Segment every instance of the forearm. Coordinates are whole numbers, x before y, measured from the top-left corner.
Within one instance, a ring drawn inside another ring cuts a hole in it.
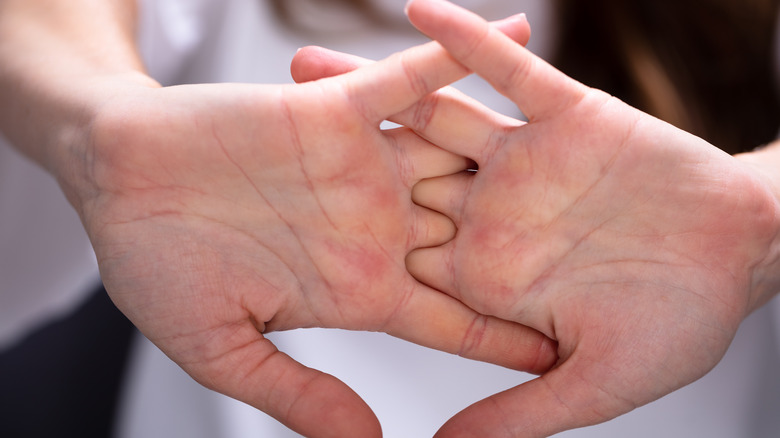
[[[144,69],[134,42],[136,18],[135,0],[0,0],[0,126],[0,130],[19,150],[61,179],[63,160],[72,161],[69,157],[79,153],[74,147],[83,147],[88,137],[88,126],[100,106],[112,97],[116,84],[154,84],[143,74]]]
[[[753,309],[760,307],[780,292],[780,229],[778,229],[772,242],[768,243],[766,257],[755,269],[753,277]],[[766,185],[765,189],[770,193],[770,201],[780,206],[780,139],[774,142],[751,152],[736,155],[736,158],[754,168]],[[775,218],[775,223],[780,222],[780,218]]]

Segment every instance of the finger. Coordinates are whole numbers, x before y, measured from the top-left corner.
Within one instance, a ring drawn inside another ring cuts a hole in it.
[[[589,384],[588,380],[590,369],[584,369],[571,359],[565,363],[540,377],[503,392],[496,394],[470,406],[449,420],[436,434],[436,438],[455,437],[460,438],[494,436],[532,437],[550,436],[562,431],[597,424],[627,412],[637,406],[627,401],[616,398],[599,388]]]
[[[432,42],[405,50],[381,61],[365,65],[358,69],[332,79],[340,83],[352,102],[357,106],[359,111],[371,122],[378,123],[408,108],[430,93],[452,83],[470,73],[463,65],[453,61],[450,55],[436,42]],[[525,20],[524,16],[518,15],[505,19],[511,21]]]
[[[450,218],[446,216],[426,208],[416,208],[416,215],[415,226],[411,234],[412,241],[409,246],[411,248],[422,248],[439,246],[452,240],[455,236],[457,228]]]
[[[395,146],[402,180],[411,186],[424,179],[445,175],[453,174],[474,167],[474,162],[467,158],[444,150],[427,141],[408,128],[403,127],[385,131],[385,135],[390,139]]]
[[[467,157],[477,163],[482,162],[486,152],[493,149],[502,142],[511,129],[523,125],[521,121],[495,112],[479,102],[451,87],[447,87],[426,97],[408,110],[390,118],[391,120],[409,127],[432,143],[443,147],[450,152]]]
[[[291,63],[291,73],[295,82],[301,83],[344,74],[374,62],[361,57],[314,46],[307,46],[298,50]],[[529,41],[531,30],[524,14],[506,18],[490,23],[518,43],[524,45]]]
[[[510,98],[531,121],[557,113],[582,97],[587,88],[562,73],[508,38],[477,15],[444,0],[411,0],[407,6],[407,13],[410,20],[420,31],[441,43],[455,59],[487,80],[500,92]]]
[[[523,123],[515,119],[491,111],[479,102],[450,87],[446,87],[425,97],[411,107],[387,118],[392,121],[411,128],[435,144],[445,145],[449,151],[478,160],[481,154],[474,153],[475,145],[486,146],[497,140],[496,134],[509,127],[518,126]],[[292,62],[291,69],[294,79],[299,82],[318,79],[326,76],[340,74],[371,63],[366,59],[317,47],[307,47],[299,50]],[[524,14],[520,14],[491,24],[518,42],[525,44],[530,34],[530,28]],[[433,176],[443,175],[440,173],[428,175]]]
[[[413,250],[407,256],[405,261],[408,272],[418,281],[434,289],[441,291],[458,300],[462,301],[455,279],[455,274],[451,269],[453,265],[453,242],[449,242],[437,247],[425,247]]]
[[[447,216],[452,219],[457,227],[462,221],[462,213],[465,200],[470,187],[474,180],[475,173],[469,171],[441,177],[427,179],[421,181],[414,186],[412,190],[412,198],[415,203],[421,206],[434,210]]]
[[[270,415],[291,429],[305,436],[318,437],[381,437],[381,428],[374,414],[362,399],[344,383],[332,376],[304,366],[278,350],[271,342],[263,337],[250,322],[231,334],[231,341],[241,338],[236,345],[244,345],[233,349],[210,364],[212,368],[198,370],[190,374],[202,384],[248,404]]]
[[[294,56],[290,65],[291,75],[293,79],[296,83],[303,83],[329,77],[336,76],[350,72],[362,66],[370,64],[371,60],[353,55],[316,46],[308,46],[299,49]]]
[[[459,301],[439,292],[420,285],[414,291],[381,329],[389,334],[424,346],[459,355],[463,357],[495,364],[517,370],[538,374],[549,369],[557,359],[557,344],[537,331],[522,325],[493,317],[482,315],[469,308]]]

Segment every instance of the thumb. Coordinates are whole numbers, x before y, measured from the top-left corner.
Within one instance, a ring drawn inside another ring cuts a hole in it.
[[[615,397],[598,384],[594,384],[590,379],[606,370],[599,371],[595,368],[584,368],[571,359],[540,377],[482,400],[468,407],[449,420],[436,434],[436,438],[499,437],[547,437],[563,431],[596,424],[606,421],[631,410],[636,406],[625,399]]]
[[[304,366],[278,350],[268,339],[256,332],[256,339],[229,352],[205,369],[196,366],[191,375],[202,384],[250,405],[268,414],[296,432],[308,437],[382,437],[381,427],[376,417],[369,407],[351,388],[335,377]]]

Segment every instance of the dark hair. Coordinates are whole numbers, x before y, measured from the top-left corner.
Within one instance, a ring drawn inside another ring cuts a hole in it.
[[[730,153],[745,151],[775,139],[780,125],[780,107],[773,63],[775,26],[778,15],[778,0],[593,0],[556,0],[560,36],[553,63],[569,75],[587,84],[607,91],[630,104],[702,137]]]

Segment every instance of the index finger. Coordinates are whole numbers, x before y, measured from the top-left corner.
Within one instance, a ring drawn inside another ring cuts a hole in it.
[[[484,78],[498,91],[511,99],[531,121],[555,114],[583,97],[588,88],[570,78],[490,26],[484,19],[460,7],[443,0],[410,0],[407,6],[407,13],[410,20],[419,30],[437,41],[458,61]]]
[[[359,105],[362,113],[372,122],[378,123],[410,107],[425,96],[470,74],[470,70],[454,60],[451,55],[436,42],[430,42],[395,54],[381,61],[363,66],[356,70],[332,79],[340,82],[347,92],[351,100]],[[524,14],[519,14],[502,20],[502,27],[512,28],[511,21],[525,21]],[[513,44],[518,44],[513,39],[506,37]]]

